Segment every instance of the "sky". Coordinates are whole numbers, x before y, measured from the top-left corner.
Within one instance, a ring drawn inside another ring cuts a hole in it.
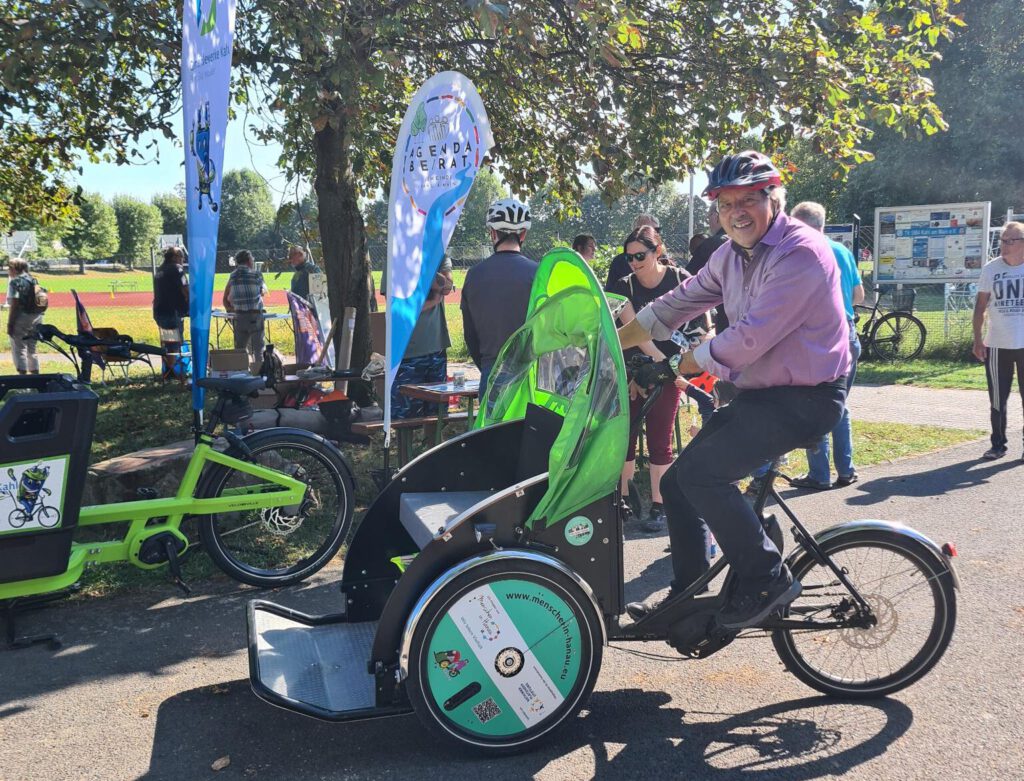
[[[83,163],[83,173],[75,178],[86,192],[98,192],[106,201],[118,195],[129,195],[147,202],[156,194],[170,192],[179,184],[184,184],[184,148],[158,134],[145,135],[138,148],[143,149],[148,142],[156,139],[159,156],[148,163],[125,166]],[[289,187],[286,177],[277,167],[277,160],[282,152],[279,144],[263,144],[244,130],[250,123],[240,116],[229,123],[225,147],[224,172],[244,168],[253,169],[267,180],[276,207],[284,200],[295,200],[294,183]],[[695,193],[699,196],[708,181],[705,171],[697,171],[694,180]],[[687,180],[677,185],[685,193],[690,188]],[[181,114],[171,123],[181,131]],[[154,158],[153,149],[145,153]]]
[[[106,201],[117,195],[129,195],[148,202],[154,194],[170,192],[179,184],[184,184],[184,148],[179,134],[178,145],[156,133],[144,137],[138,148],[142,151],[151,140],[157,140],[158,159],[151,149],[143,152],[154,159],[144,164],[124,165],[83,163],[83,173],[74,179],[88,192],[98,192]],[[265,145],[244,131],[247,124],[242,117],[229,122],[224,155],[224,171],[246,168],[253,169],[266,179],[277,206],[281,202],[284,188],[288,185],[287,179],[277,166],[276,162],[282,152],[279,144]],[[181,114],[172,123],[181,134]],[[294,184],[289,190],[289,196],[294,199]]]

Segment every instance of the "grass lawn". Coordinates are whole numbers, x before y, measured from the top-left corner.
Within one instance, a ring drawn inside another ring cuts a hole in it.
[[[920,359],[896,364],[889,364],[877,362],[862,362],[858,364],[856,384],[870,384],[885,385],[889,384],[912,385],[935,388],[953,388],[983,390],[987,389],[984,366],[972,359],[971,362],[936,359]]]
[[[147,268],[142,270],[109,272],[89,270],[82,274],[33,273],[41,285],[51,292],[69,292],[73,289],[79,292],[144,291],[152,291],[152,274]],[[264,272],[264,280],[270,290],[288,290],[292,276],[290,271],[285,271],[279,275],[275,272]],[[229,273],[219,273],[215,275],[214,291],[224,291]],[[453,280],[456,287],[461,288],[466,277],[466,269],[453,269]],[[383,271],[372,271],[375,287],[380,291]]]

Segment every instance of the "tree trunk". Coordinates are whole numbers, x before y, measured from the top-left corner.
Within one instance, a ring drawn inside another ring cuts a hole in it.
[[[365,366],[370,355],[369,302],[370,297],[365,225],[358,205],[358,194],[349,156],[349,145],[345,130],[345,119],[340,108],[332,120],[336,127],[329,124],[313,135],[316,158],[316,175],[314,185],[317,194],[319,209],[318,221],[332,318],[338,322],[334,345],[335,351],[340,342],[343,312],[346,306],[355,307],[357,315],[352,347],[351,367],[358,368]],[[349,384],[350,395],[361,405],[369,402],[369,391],[362,382]]]

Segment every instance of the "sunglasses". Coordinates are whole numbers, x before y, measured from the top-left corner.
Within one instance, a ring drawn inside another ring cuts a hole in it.
[[[627,261],[632,262],[640,262],[646,259],[646,258],[653,250],[646,250],[646,251],[631,253],[626,253],[626,257]]]

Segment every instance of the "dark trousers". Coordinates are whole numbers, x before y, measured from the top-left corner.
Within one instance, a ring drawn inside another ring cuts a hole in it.
[[[1006,408],[1013,382],[1014,373],[1016,369],[1019,392],[1024,403],[1024,349],[1006,349],[989,347],[988,358],[985,364],[990,401],[991,441],[993,448],[1001,449],[1007,446],[1007,413]]]
[[[842,415],[846,394],[845,377],[838,382],[810,387],[789,386],[743,391],[729,404],[717,410],[662,478],[661,485],[670,536],[675,590],[682,590],[708,570],[707,535],[709,526],[743,589],[752,589],[780,574],[781,555],[766,535],[758,518],[737,487],[737,482],[761,465],[831,431]]]
[[[434,353],[403,359],[398,368],[392,388],[391,399],[392,418],[397,419],[413,418],[436,415],[438,411],[438,405],[409,397],[399,392],[400,386],[414,384],[428,384],[444,382],[447,378],[447,358],[445,350]]]

